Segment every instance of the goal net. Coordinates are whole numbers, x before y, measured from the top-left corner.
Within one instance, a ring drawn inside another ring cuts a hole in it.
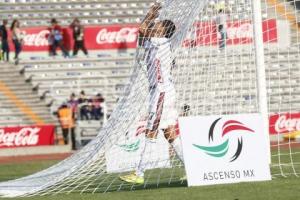
[[[166,0],[154,5],[141,25],[141,33],[138,40],[136,55],[131,77],[122,97],[107,123],[95,139],[80,151],[69,158],[48,169],[20,179],[0,183],[0,194],[4,196],[24,196],[69,193],[96,193],[125,190],[133,190],[173,185],[186,185],[184,166],[180,149],[175,142],[178,136],[177,118],[181,116],[212,115],[220,115],[259,112],[256,60],[252,0]],[[298,103],[299,94],[297,89],[299,68],[298,16],[296,9],[296,1],[287,2],[282,0],[262,0],[263,55],[267,78],[268,107],[270,118],[272,174],[275,179],[283,176],[298,175],[300,162],[298,136]],[[143,179],[140,183],[121,180],[124,175],[137,170],[143,174]]]

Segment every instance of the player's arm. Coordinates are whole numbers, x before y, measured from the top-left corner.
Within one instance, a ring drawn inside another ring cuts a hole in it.
[[[156,31],[152,28],[154,23],[155,23],[155,19],[157,18],[159,14],[159,10],[161,9],[161,5],[159,3],[155,3],[151,8],[150,10],[141,24],[139,30],[140,36],[145,38],[149,38],[154,36],[155,32]]]

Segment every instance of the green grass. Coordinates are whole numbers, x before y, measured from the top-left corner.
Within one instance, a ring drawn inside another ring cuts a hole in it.
[[[122,199],[129,200],[145,200],[149,199],[161,200],[159,199],[168,200],[191,200],[195,199],[204,200],[296,200],[300,199],[300,178],[296,178],[294,175],[287,178],[280,177],[268,182],[245,183],[213,186],[195,187],[188,188],[184,186],[170,187],[162,187],[144,190],[137,189],[136,191],[116,192],[101,194],[77,194],[49,196],[43,197],[19,198],[11,198],[6,200],[28,199],[37,200],[49,200],[53,199],[58,200],[82,200],[80,199],[95,200],[103,199],[108,200],[118,200]],[[0,165],[0,181],[3,181],[20,177],[27,175],[48,167],[56,163],[58,161],[35,161],[31,162],[10,164],[4,164]],[[289,156],[282,156],[282,162],[289,163],[290,161]],[[300,159],[300,155],[296,154],[293,158],[294,160],[299,161]],[[291,172],[290,166],[284,167],[285,172]],[[278,168],[273,168],[272,170],[273,174],[279,172]],[[299,165],[297,165],[297,171],[300,171]],[[274,162],[276,162],[277,157],[274,157]]]

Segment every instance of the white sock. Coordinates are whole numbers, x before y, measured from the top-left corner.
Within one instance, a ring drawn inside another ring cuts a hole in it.
[[[144,173],[148,165],[152,163],[147,163],[150,161],[146,159],[146,156],[150,156],[145,154],[147,153],[145,152],[150,152],[146,149],[151,145],[148,144],[155,143],[156,141],[156,139],[148,138],[145,139],[145,144],[143,150],[142,148],[140,160],[138,166],[136,170],[136,175],[140,177],[144,177]]]
[[[180,159],[183,164],[184,162],[182,148],[181,138],[179,137],[177,137],[171,144],[171,145],[174,149],[178,158]]]

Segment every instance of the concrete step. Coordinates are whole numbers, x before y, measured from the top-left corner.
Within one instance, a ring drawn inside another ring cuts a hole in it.
[[[0,80],[4,82],[15,94],[19,98],[32,109],[33,112],[43,119],[46,123],[50,123],[52,124],[57,122],[52,116],[50,113],[50,109],[47,107],[45,102],[40,99],[37,93],[32,90],[32,84],[25,81],[25,76],[19,73],[20,69],[17,67],[10,65],[4,65],[0,70]],[[21,123],[26,124],[31,123],[29,119],[19,110],[15,106],[7,97],[1,94],[0,97],[0,103],[1,107],[10,109],[14,114],[12,115],[18,118],[23,119]],[[0,122],[1,125],[7,125],[20,124],[19,120],[13,121],[12,119],[11,123],[4,120]],[[5,117],[3,112],[0,116]],[[8,116],[12,114],[13,113],[8,113]]]
[[[15,156],[19,156],[38,155],[59,154],[67,154],[71,153],[71,146],[69,145],[54,145],[52,146],[46,146],[28,147],[24,147],[5,149],[0,149],[0,157]]]

